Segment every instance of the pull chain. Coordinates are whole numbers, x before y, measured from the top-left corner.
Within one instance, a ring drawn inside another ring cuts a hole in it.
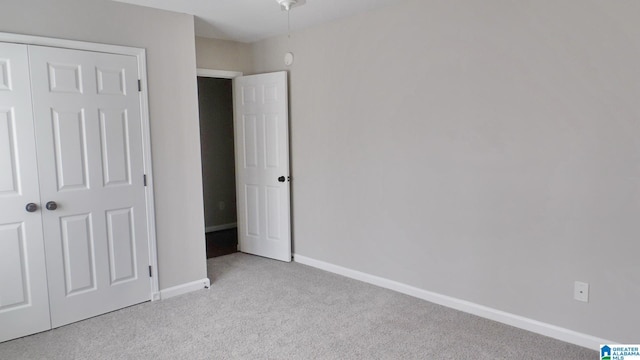
[[[290,40],[291,35],[290,26],[290,10],[287,10],[288,24],[288,37]]]

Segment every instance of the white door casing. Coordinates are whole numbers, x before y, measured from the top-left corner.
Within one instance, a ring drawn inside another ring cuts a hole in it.
[[[49,308],[41,214],[41,209],[37,209],[33,212],[27,212],[25,207],[29,202],[37,206],[40,202],[36,156],[36,148],[33,125],[27,47],[23,45],[0,43],[0,342],[10,339],[50,329]]]
[[[291,261],[289,140],[288,129],[288,89],[286,72],[272,73],[237,77],[233,79],[234,103],[234,124],[236,155],[236,183],[238,214],[238,232],[240,251],[287,262]]]
[[[138,73],[136,57],[130,56],[36,46],[29,46],[35,127],[45,243],[52,327],[59,326],[149,300],[151,296],[151,283],[149,279],[149,252],[145,193],[140,102],[138,91]],[[56,210],[43,209],[49,201],[58,205]]]

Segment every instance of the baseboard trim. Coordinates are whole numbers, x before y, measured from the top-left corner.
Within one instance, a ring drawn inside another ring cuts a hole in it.
[[[210,281],[207,277],[203,279],[187,283],[168,288],[160,291],[160,298],[163,300],[173,297],[185,294],[190,292],[199,290],[204,289],[208,289],[210,286]]]
[[[618,342],[603,339],[546,323],[463,300],[417,288],[406,284],[369,274],[296,254],[293,261],[306,265],[381,287],[464,312],[512,326],[569,343],[595,350],[599,349],[600,344],[609,344]]]
[[[206,233],[224,230],[236,228],[237,227],[237,223],[227,223],[229,224],[225,224],[219,225],[206,227],[205,230]]]

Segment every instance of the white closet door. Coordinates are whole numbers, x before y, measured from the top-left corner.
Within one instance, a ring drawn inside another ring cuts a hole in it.
[[[0,342],[49,329],[50,325],[41,212],[39,208],[32,212],[27,212],[26,207],[27,203],[39,204],[38,178],[36,160],[36,148],[34,136],[27,52],[27,47],[23,45],[0,43]]]
[[[149,300],[151,296],[151,283],[148,270],[149,257],[144,185],[140,103],[136,57],[120,55],[45,47],[29,46],[34,110],[41,198],[44,207],[55,202],[57,209],[42,209],[43,218],[52,325],[55,327]]]
[[[234,121],[236,156],[236,179],[238,215],[238,231],[240,250],[244,252],[288,262],[291,261],[290,195],[289,170],[287,73],[283,72],[238,77],[234,79]]]

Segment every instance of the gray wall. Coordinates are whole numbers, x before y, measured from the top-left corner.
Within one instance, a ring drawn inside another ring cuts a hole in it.
[[[147,56],[152,150],[155,187],[159,277],[161,289],[206,278],[206,268],[198,118],[194,34],[192,16],[155,10],[108,1],[92,0],[23,0],[2,2],[0,14],[0,31],[50,37],[147,48]]]
[[[292,48],[297,60],[290,71],[294,239],[299,254],[591,335],[622,342],[638,342],[640,291],[640,106],[640,2],[587,0],[535,1],[416,0],[294,34],[290,44],[285,36],[253,44],[254,72],[283,70],[282,55]],[[591,283],[590,304],[571,299],[575,279]]]
[[[205,227],[235,223],[237,221],[236,210],[235,168],[232,87],[232,80],[202,77],[198,77],[198,88],[200,123],[203,183],[205,218]]]
[[[251,45],[232,41],[196,37],[196,59],[198,68],[232,71],[246,72],[250,72],[252,67],[251,50]]]

